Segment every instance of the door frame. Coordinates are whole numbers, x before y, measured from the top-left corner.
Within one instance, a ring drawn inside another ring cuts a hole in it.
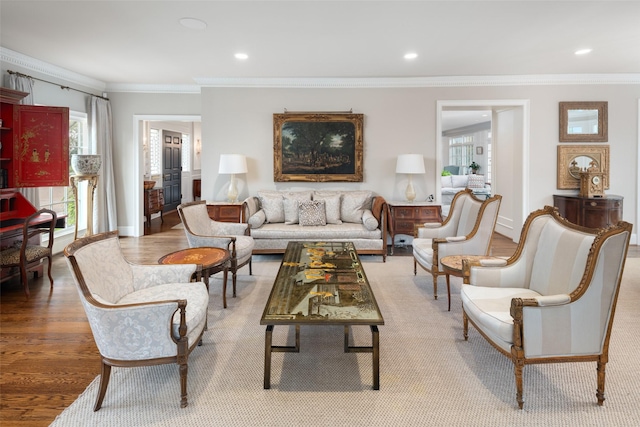
[[[522,140],[520,164],[514,166],[520,169],[522,186],[519,194],[513,195],[516,201],[515,205],[520,207],[520,217],[514,218],[513,229],[513,240],[518,239],[524,222],[530,211],[529,206],[529,164],[528,160],[530,157],[530,101],[527,99],[505,99],[500,100],[437,100],[436,105],[436,166],[435,170],[436,196],[441,198],[441,185],[440,172],[443,168],[442,151],[442,113],[444,109],[451,108],[467,108],[474,109],[485,108],[494,111],[501,108],[522,108]],[[492,147],[492,150],[499,149],[499,147]],[[491,163],[495,168],[495,162]],[[442,199],[436,199],[439,203]]]
[[[201,122],[201,115],[196,115],[157,114],[133,114],[133,144],[136,148],[134,151],[134,185],[142,190],[144,178],[144,162],[143,141],[144,127],[143,125],[145,121],[180,121]],[[138,197],[134,204],[134,216],[139,219],[134,222],[133,236],[138,237],[144,235],[144,196],[140,191]]]

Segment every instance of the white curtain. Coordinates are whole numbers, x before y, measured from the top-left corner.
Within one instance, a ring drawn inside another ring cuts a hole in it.
[[[117,215],[115,191],[116,191],[113,170],[113,148],[112,117],[110,101],[93,96],[90,98],[89,115],[90,139],[96,151],[102,158],[102,164],[94,201],[94,233],[117,230]]]
[[[10,89],[12,89],[28,93],[21,101],[21,104],[28,105],[33,105],[33,81],[31,78],[14,74],[8,74],[8,85]],[[38,187],[27,187],[19,189],[19,190],[26,199],[37,208],[40,208]]]

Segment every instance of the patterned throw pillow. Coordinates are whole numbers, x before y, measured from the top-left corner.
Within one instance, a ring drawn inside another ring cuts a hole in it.
[[[378,221],[373,214],[371,210],[367,209],[363,212],[362,220],[364,226],[367,230],[371,231],[375,230],[378,226],[379,225]]]
[[[468,181],[467,188],[474,189],[479,189],[484,188],[485,183],[484,182],[484,175],[470,174],[468,177]]]
[[[250,224],[251,228],[255,229],[259,228],[265,223],[266,219],[265,212],[261,209],[258,211],[249,218],[248,223]]]
[[[315,200],[311,201],[304,201],[299,203],[299,222],[301,226],[315,226],[326,225],[326,221],[325,204],[324,200]]]

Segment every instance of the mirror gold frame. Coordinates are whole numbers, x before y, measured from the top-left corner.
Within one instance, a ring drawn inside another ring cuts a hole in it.
[[[557,175],[557,189],[579,189],[580,185],[580,179],[572,174],[570,170],[571,162],[581,157],[591,158],[598,166],[603,174],[604,188],[609,189],[609,145],[566,145],[568,146],[558,145],[558,152]]]
[[[559,102],[560,123],[559,128],[559,142],[608,142],[608,102],[603,101],[601,102]],[[577,112],[581,110],[592,110],[597,111],[597,129],[591,133],[573,133],[569,131],[571,123],[571,111]]]

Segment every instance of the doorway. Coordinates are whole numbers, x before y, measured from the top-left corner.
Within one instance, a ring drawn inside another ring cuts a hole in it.
[[[150,142],[144,139],[150,123],[154,124],[161,122],[174,124],[176,126],[157,126],[161,128],[168,128],[184,133],[191,133],[191,139],[189,144],[182,144],[182,155],[189,155],[191,168],[181,171],[181,191],[177,192],[181,195],[180,200],[188,201],[192,200],[191,193],[191,182],[194,177],[200,178],[200,159],[201,117],[192,115],[133,115],[134,133],[134,146],[138,148],[134,151],[135,161],[135,173],[138,188],[142,188],[145,177],[146,163],[145,146]],[[134,206],[134,214],[138,220],[134,223],[133,236],[137,237],[144,235],[144,201],[143,192],[140,191]]]
[[[459,101],[437,101],[436,150],[436,194],[441,198],[437,201],[442,203],[440,174],[445,166],[444,162],[449,154],[444,152],[443,133],[444,114],[449,111],[490,112],[491,132],[490,153],[487,153],[487,146],[482,149],[486,168],[485,172],[491,177],[491,194],[499,194],[503,197],[495,231],[515,242],[519,237],[524,221],[529,212],[528,181],[529,128],[529,100],[461,100]]]

